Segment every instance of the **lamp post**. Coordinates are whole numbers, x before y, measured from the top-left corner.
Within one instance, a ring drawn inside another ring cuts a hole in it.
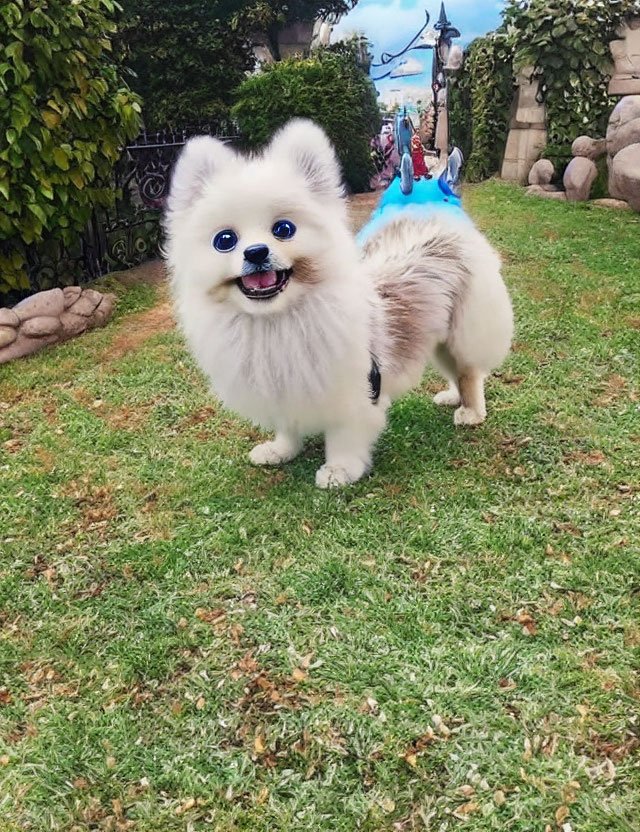
[[[429,12],[425,11],[426,19],[424,25],[402,50],[394,54],[386,52],[381,55],[379,63],[374,63],[371,67],[383,69],[404,55],[414,50],[432,49],[433,53],[431,86],[434,111],[434,146],[442,161],[446,163],[449,143],[447,100],[447,84],[445,72],[452,44],[452,39],[460,36],[459,30],[451,24],[447,17],[444,2],[441,2],[439,18],[432,29],[428,29],[430,18]],[[390,69],[372,80],[379,81],[391,76],[401,77],[396,70]]]

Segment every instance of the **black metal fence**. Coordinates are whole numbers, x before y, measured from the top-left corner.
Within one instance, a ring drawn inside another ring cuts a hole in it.
[[[30,246],[27,252],[28,271],[31,284],[34,288],[46,288],[88,278],[96,278],[111,271],[129,268],[158,255],[161,236],[161,217],[170,182],[171,169],[181,149],[189,138],[196,135],[208,134],[227,142],[237,143],[239,139],[234,124],[210,125],[151,133],[144,131],[127,147],[115,168],[113,185],[118,195],[113,210],[96,207],[84,233],[72,247],[66,247],[55,241],[36,246]]]

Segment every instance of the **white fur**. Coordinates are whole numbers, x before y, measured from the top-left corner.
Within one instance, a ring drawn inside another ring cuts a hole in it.
[[[348,226],[337,158],[324,133],[311,122],[293,121],[277,134],[261,156],[247,159],[236,155],[215,139],[201,138],[189,141],[175,169],[166,223],[168,235],[167,257],[178,318],[194,356],[211,381],[214,392],[230,408],[277,434],[273,441],[260,444],[249,455],[254,464],[278,465],[296,456],[306,435],[323,432],[326,442],[326,463],[317,471],[316,484],[321,487],[343,485],[359,479],[370,469],[372,448],[385,423],[385,413],[390,402],[418,380],[429,353],[392,379],[382,366],[383,388],[379,403],[371,404],[368,380],[372,351],[383,361],[388,349],[380,297]],[[509,346],[510,326],[496,326],[496,316],[511,314],[495,254],[477,231],[478,239],[469,244],[469,259],[480,262],[458,315],[462,324],[448,348],[458,355],[469,354],[486,373],[501,361]],[[233,281],[243,270],[243,249],[258,243],[268,244],[275,268],[294,268],[292,279],[282,292],[270,300],[247,299]],[[212,238],[223,228],[233,228],[240,238],[234,251],[220,254],[212,246]],[[292,240],[275,240],[270,231],[277,218],[293,221],[298,229]],[[321,277],[316,283],[296,279],[296,263],[312,263]]]

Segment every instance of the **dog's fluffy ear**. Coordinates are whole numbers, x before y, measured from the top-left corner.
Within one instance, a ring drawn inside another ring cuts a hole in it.
[[[215,171],[235,157],[234,152],[222,142],[210,136],[199,136],[189,140],[183,149],[174,167],[171,180],[170,191],[167,204],[169,211],[180,211],[189,206],[202,194],[208,180]]]
[[[295,119],[286,124],[273,138],[267,152],[272,156],[294,165],[303,175],[312,191],[323,199],[340,199],[344,194],[341,178],[341,167],[333,147],[324,131],[312,121],[304,119]]]

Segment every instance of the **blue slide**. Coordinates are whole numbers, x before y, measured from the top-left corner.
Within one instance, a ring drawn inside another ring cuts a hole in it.
[[[397,177],[393,180],[383,194],[378,207],[367,224],[360,231],[357,238],[362,245],[367,239],[389,221],[402,212],[417,218],[423,218],[431,215],[434,211],[451,213],[452,217],[470,221],[462,208],[460,198],[456,195],[447,182],[447,170],[438,179],[422,180],[413,183],[412,191],[407,194],[403,193],[401,179]]]

